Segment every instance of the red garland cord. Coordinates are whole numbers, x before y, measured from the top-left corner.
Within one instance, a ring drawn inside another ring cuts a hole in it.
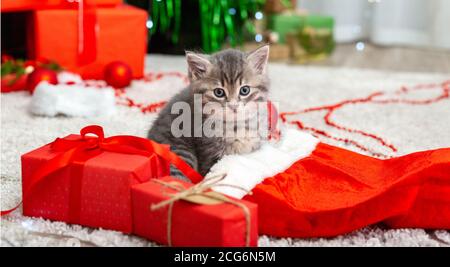
[[[296,126],[301,129],[309,131],[316,135],[321,135],[327,138],[353,145],[363,151],[369,153],[374,156],[384,158],[389,158],[390,156],[373,151],[357,142],[348,138],[342,138],[334,136],[325,131],[313,127],[305,126],[303,122],[299,120],[288,120],[287,116],[302,114],[318,111],[326,110],[327,112],[323,118],[324,122],[329,126],[337,129],[351,133],[356,133],[370,138],[376,141],[386,148],[394,152],[398,152],[396,147],[377,135],[360,130],[342,126],[331,119],[333,113],[337,110],[345,106],[352,104],[372,103],[377,104],[389,104],[400,103],[412,105],[422,105],[434,103],[450,97],[450,79],[440,84],[432,84],[418,85],[411,88],[408,88],[404,86],[394,93],[397,95],[406,94],[413,91],[439,88],[442,91],[440,95],[434,98],[423,100],[407,100],[396,98],[377,100],[376,97],[385,96],[388,92],[376,92],[364,98],[345,100],[332,105],[313,107],[293,112],[284,112],[279,114],[282,121]]]
[[[168,101],[161,101],[153,103],[147,104],[142,103],[138,103],[126,95],[126,89],[116,89],[116,95],[119,104],[124,105],[130,107],[135,107],[139,109],[143,113],[152,113],[156,112],[165,105]],[[172,71],[174,72],[151,72],[145,75],[142,80],[146,82],[152,82],[160,80],[166,77],[175,77],[181,79],[186,86],[189,82],[188,77],[180,72]]]

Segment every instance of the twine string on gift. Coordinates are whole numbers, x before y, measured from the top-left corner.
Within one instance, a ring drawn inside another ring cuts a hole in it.
[[[217,184],[225,178],[226,174],[222,174],[205,179],[201,182],[189,188],[184,188],[181,183],[175,181],[167,182],[159,180],[151,180],[155,182],[179,192],[178,193],[172,194],[170,198],[155,204],[152,204],[150,208],[153,211],[157,210],[168,205],[167,226],[167,241],[169,246],[172,246],[172,221],[173,207],[175,202],[182,200],[197,204],[211,205],[224,203],[228,203],[239,207],[243,212],[246,220],[245,243],[247,247],[250,246],[250,231],[251,224],[250,211],[246,205],[236,200],[231,199],[220,193],[209,190],[215,186],[228,186],[246,191],[249,195],[251,192],[241,187],[235,185]]]

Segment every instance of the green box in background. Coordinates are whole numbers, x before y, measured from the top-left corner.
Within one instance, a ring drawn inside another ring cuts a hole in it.
[[[286,34],[290,32],[298,32],[302,28],[304,20],[303,16],[293,13],[287,13],[285,14],[281,14],[269,15],[267,23],[267,28],[274,32],[278,33],[279,37],[279,43],[286,44]]]
[[[284,12],[286,13],[276,14],[268,16],[267,27],[269,30],[278,34],[278,43],[287,44],[295,51],[290,53],[294,57],[301,57],[300,61],[323,58],[330,54],[333,51],[335,44],[333,35],[334,21],[333,17],[320,15],[301,14],[293,12]],[[294,49],[291,47],[299,47]]]
[[[334,19],[328,16],[312,15],[308,15],[303,17],[303,26],[298,35],[299,40],[299,44],[305,49],[308,54],[322,54],[320,53],[330,54],[333,50],[335,45],[333,33],[334,23]]]

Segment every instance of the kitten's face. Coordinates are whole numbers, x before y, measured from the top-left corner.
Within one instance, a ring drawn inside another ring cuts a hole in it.
[[[213,55],[209,57],[202,55],[195,54],[188,52],[187,57],[189,69],[189,76],[191,80],[194,93],[202,95],[202,102],[205,108],[204,111],[210,117],[223,120],[232,121],[248,120],[257,114],[257,102],[266,102],[268,94],[268,78],[266,72],[266,66],[268,57],[269,47],[264,46],[248,54],[235,50],[226,50]]]

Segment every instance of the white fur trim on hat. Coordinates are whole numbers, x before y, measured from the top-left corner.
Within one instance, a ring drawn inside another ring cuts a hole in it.
[[[105,116],[113,114],[116,110],[115,103],[116,101],[114,91],[111,87],[101,88],[94,87],[77,84],[63,84],[53,85],[46,82],[40,82],[33,94],[30,109],[31,113],[37,115],[50,116],[61,115],[86,117],[95,116]]]
[[[248,154],[238,155],[229,155],[225,156],[212,167],[206,178],[222,174],[226,174],[225,178],[218,183],[225,186],[217,186],[212,188],[213,190],[240,199],[248,193],[240,189],[226,185],[238,186],[246,190],[251,191],[255,186],[264,181],[265,178],[270,177],[284,171],[297,161],[310,155],[315,149],[320,140],[308,133],[292,128],[284,128],[281,133],[281,139],[278,141],[268,142],[262,145],[260,149]]]

